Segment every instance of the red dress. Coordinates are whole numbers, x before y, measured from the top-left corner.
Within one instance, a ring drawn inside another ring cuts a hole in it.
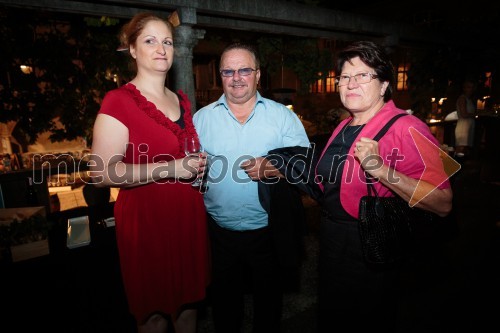
[[[115,206],[116,234],[120,260],[121,271],[130,311],[139,322],[155,311],[161,311],[168,314],[175,314],[183,304],[196,302],[204,299],[206,288],[209,282],[209,248],[206,221],[206,215],[202,195],[188,183],[171,180],[158,183],[154,183],[120,190]],[[133,84],[129,83],[106,94],[99,112],[114,117],[125,125],[129,131],[129,143],[123,161],[127,163],[141,163],[185,157],[182,146],[185,133],[195,133],[188,97],[181,91],[178,92],[180,104],[183,110],[184,130],[177,124],[171,121],[140,93]]]

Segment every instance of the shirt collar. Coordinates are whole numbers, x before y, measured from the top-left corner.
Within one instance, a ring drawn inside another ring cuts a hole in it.
[[[221,105],[225,107],[227,111],[228,110],[229,110],[227,103],[226,94],[222,94],[215,104],[214,107],[215,108]],[[258,90],[256,93],[257,98],[256,101],[256,105],[258,105],[260,103],[264,103],[264,100]]]

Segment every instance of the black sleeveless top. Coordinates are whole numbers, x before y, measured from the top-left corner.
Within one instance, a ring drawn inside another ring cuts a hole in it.
[[[340,191],[343,181],[342,176],[348,155],[348,151],[364,125],[352,126],[346,125],[332,141],[319,162],[317,166],[317,174],[321,177],[324,188],[323,209],[327,211],[329,215],[335,219],[354,219],[343,208],[340,201]]]

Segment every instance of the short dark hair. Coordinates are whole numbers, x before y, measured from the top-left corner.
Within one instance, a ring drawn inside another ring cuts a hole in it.
[[[340,74],[345,63],[358,56],[362,62],[374,69],[380,81],[386,81],[389,83],[384,95],[384,103],[392,99],[393,87],[395,80],[395,73],[393,65],[383,48],[371,41],[357,41],[350,44],[339,52],[337,56],[336,74]]]
[[[242,49],[247,51],[252,54],[255,63],[256,69],[260,69],[260,61],[259,61],[256,48],[253,45],[237,42],[230,44],[224,48],[220,58],[220,63],[222,63],[223,56],[228,52],[232,50],[238,49]]]

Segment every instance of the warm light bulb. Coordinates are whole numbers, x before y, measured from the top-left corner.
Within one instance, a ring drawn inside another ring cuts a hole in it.
[[[20,67],[21,71],[25,74],[31,74],[33,72],[33,68],[31,66],[25,65],[20,65]]]

